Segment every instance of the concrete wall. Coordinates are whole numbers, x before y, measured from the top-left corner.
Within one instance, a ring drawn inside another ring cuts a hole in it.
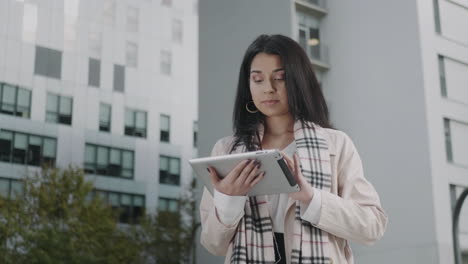
[[[425,106],[418,22],[418,13],[416,2],[404,0],[390,1],[373,1],[369,0],[347,1],[332,0],[327,2],[330,11],[323,24],[327,40],[330,46],[330,61],[331,69],[325,77],[325,95],[331,103],[331,119],[338,128],[348,133],[354,141],[363,161],[365,175],[373,184],[380,195],[382,204],[389,217],[389,223],[384,238],[372,247],[365,247],[352,243],[357,263],[437,263],[437,246],[434,231],[434,213],[432,197],[432,185]]]
[[[199,0],[199,26],[200,30],[199,39],[199,136],[199,157],[209,155],[214,144],[219,138],[232,134],[232,111],[241,60],[249,44],[260,34],[273,34],[277,33],[291,36],[291,5],[288,1],[280,0],[259,0],[255,1],[245,0]],[[198,246],[198,263],[221,263],[224,257],[214,257],[201,246]]]

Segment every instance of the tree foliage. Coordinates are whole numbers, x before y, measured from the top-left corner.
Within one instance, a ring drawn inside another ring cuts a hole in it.
[[[44,168],[33,176],[24,178],[23,181],[24,191],[23,195],[17,195],[15,199],[0,197],[0,255],[3,263],[132,263],[138,257],[138,244],[128,238],[128,234],[117,227],[116,218],[111,208],[98,197],[90,198],[90,194],[93,188],[93,184],[85,181],[82,170],[70,167],[67,171],[54,168]]]
[[[140,220],[138,225],[130,226],[118,225],[117,212],[97,195],[91,195],[94,187],[92,183],[85,180],[84,173],[81,169],[70,167],[64,170],[56,168],[44,168],[39,172],[23,179],[23,193],[12,198],[0,196],[0,263],[8,264],[13,263],[46,263],[50,264],[61,263],[159,263],[169,264],[188,263],[191,255],[196,224],[195,211],[195,201],[193,192],[195,181],[190,190],[184,190],[184,194],[179,201],[179,212],[160,211],[153,215],[147,215]]]
[[[194,179],[191,186],[188,190],[184,190],[179,200],[179,210],[176,212],[164,211],[160,211],[155,215],[147,215],[141,222],[139,226],[135,226],[133,232],[136,241],[139,241],[144,263],[152,262],[168,264],[190,263],[192,254],[194,254],[194,244],[195,232],[198,225],[195,218],[196,208],[196,203],[193,191],[196,183]],[[195,262],[194,258],[191,263]]]

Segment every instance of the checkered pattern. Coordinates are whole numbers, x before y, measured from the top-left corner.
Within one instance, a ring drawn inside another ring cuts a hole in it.
[[[275,247],[272,221],[268,211],[266,196],[258,196],[254,197],[250,197],[245,206],[245,214],[237,228],[236,234],[231,243],[233,251],[230,262],[237,264],[251,263],[260,264],[275,263],[274,247]],[[315,188],[330,191],[331,181],[331,168],[327,140],[323,137],[324,129],[313,123],[302,123],[299,121],[294,124],[294,133],[297,150],[301,165],[301,171],[309,183]],[[325,253],[328,246],[328,233],[313,226],[308,222],[301,219],[300,214],[300,203],[296,200],[295,217],[293,231],[294,240],[291,247],[291,263],[312,264],[326,264],[331,263],[330,258]]]

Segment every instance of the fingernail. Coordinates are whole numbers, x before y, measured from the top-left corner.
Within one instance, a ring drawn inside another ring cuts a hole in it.
[[[210,174],[211,173],[210,168],[207,168],[207,170]]]

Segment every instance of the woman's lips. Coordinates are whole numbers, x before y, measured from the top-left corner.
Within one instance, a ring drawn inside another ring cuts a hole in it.
[[[271,106],[276,104],[280,101],[278,100],[264,100],[266,101],[262,101],[262,103],[268,106]]]

